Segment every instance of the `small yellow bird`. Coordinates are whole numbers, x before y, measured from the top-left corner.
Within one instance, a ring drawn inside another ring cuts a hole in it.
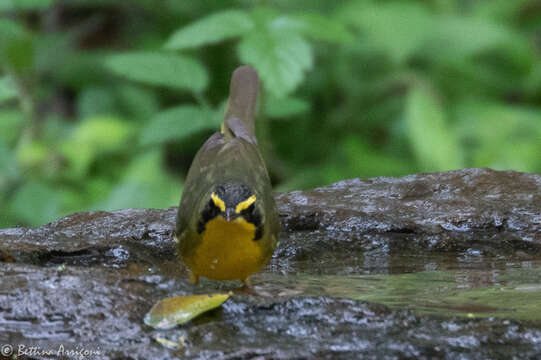
[[[260,270],[268,263],[275,249],[279,230],[279,222],[268,173],[258,147],[255,131],[254,119],[259,88],[259,80],[256,70],[249,66],[243,66],[236,69],[232,75],[228,105],[221,131],[213,134],[197,153],[189,170],[178,211],[175,238],[181,258],[191,271],[190,280],[197,284],[200,276],[218,280],[230,280],[239,279],[248,285],[248,276]]]

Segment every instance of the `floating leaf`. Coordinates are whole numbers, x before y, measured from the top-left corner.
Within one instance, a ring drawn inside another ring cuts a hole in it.
[[[170,329],[177,325],[185,323],[199,315],[207,311],[211,310],[220,306],[230,296],[227,294],[210,294],[206,295],[178,296],[164,299],[156,303],[149,312],[145,315],[144,322],[147,325],[157,329]]]
[[[111,71],[119,75],[135,81],[140,81],[148,84],[165,86],[196,91],[201,91],[206,88],[208,81],[208,76],[206,70],[198,61],[188,57],[179,55],[148,52],[134,52],[109,56],[105,62],[106,67]]]
[[[441,106],[436,100],[429,87],[418,85],[411,89],[408,95],[406,113],[406,130],[409,141],[419,163],[422,171],[435,171],[455,169],[462,167],[462,163],[458,145],[453,133],[446,124],[445,115]]]
[[[180,49],[192,47],[197,47],[203,45],[217,42],[244,34],[251,30],[254,26],[253,21],[246,12],[239,10],[228,10],[213,14],[203,18],[180,29],[175,32],[166,43],[165,47],[169,49]]]
[[[312,67],[313,58],[311,46],[301,35],[287,31],[265,28],[255,31],[244,37],[239,46],[239,55],[242,61],[252,65],[257,69],[265,87],[276,97],[282,97],[293,91],[302,81],[304,77],[304,72]]]

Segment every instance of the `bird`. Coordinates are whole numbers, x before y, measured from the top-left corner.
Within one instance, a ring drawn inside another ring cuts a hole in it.
[[[280,226],[270,179],[264,160],[259,149],[255,131],[255,119],[259,89],[259,78],[256,70],[247,64],[236,69],[232,74],[227,108],[221,128],[207,139],[195,156],[187,174],[176,218],[175,240],[180,257],[190,271],[190,282],[198,284],[200,276],[215,280],[239,280],[249,287],[249,276],[261,270],[270,260],[276,247]]]

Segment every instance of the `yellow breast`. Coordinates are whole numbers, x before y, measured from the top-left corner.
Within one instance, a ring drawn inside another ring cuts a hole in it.
[[[200,244],[186,261],[192,272],[196,275],[218,280],[230,280],[237,279],[244,280],[253,273],[260,270],[263,265],[262,247],[259,243],[265,239],[254,240],[256,227],[242,218],[238,218],[230,222],[226,221],[223,217],[218,216],[206,223]]]

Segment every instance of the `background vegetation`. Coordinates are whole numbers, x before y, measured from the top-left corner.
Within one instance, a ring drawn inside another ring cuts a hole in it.
[[[536,0],[328,1],[298,0],[251,1],[103,0],[1,0],[0,11],[0,226],[38,225],[70,212],[138,207],[165,207],[178,204],[183,178],[197,149],[220,122],[231,72],[239,64],[250,63],[259,70],[265,92],[261,104],[258,133],[277,190],[308,188],[345,178],[392,175],[482,166],[531,172],[541,172],[541,4]]]

